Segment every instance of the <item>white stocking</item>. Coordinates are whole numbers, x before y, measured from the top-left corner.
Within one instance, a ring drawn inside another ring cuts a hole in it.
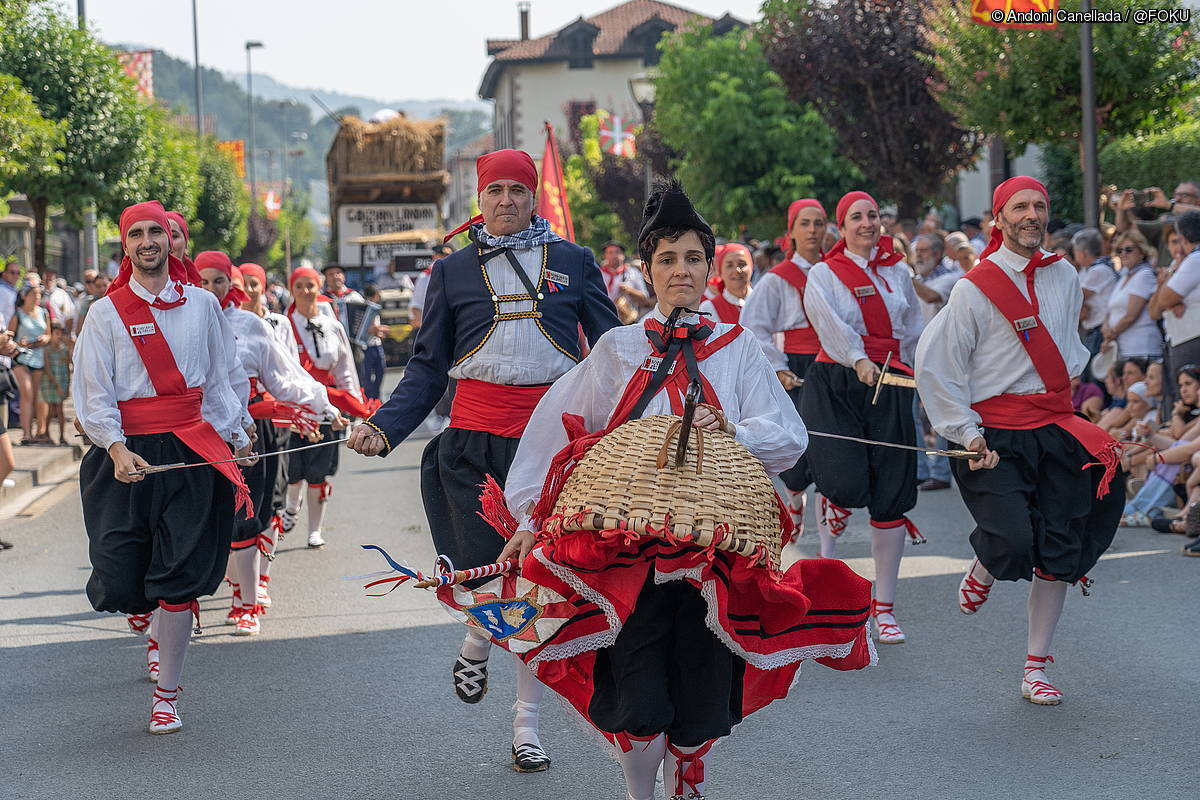
[[[157,641],[158,637],[159,616],[159,612],[157,608],[152,614],[150,623],[146,634],[147,638]]]
[[[256,591],[258,580],[259,558],[260,554],[256,544],[249,547],[231,551],[230,559],[234,579],[241,588],[243,606],[248,609],[257,604]]]
[[[888,604],[895,602],[899,571],[907,534],[904,527],[892,529],[872,529],[872,553],[875,565],[875,576],[874,597],[877,602]]]
[[[293,514],[298,513],[301,507],[302,500],[301,495],[304,485],[303,481],[298,483],[293,483],[288,485],[286,493],[286,510]]]
[[[191,609],[180,611],[168,611],[160,607],[155,613],[155,618],[158,623],[156,639],[159,643],[159,654],[160,668],[158,685],[160,689],[166,692],[172,692],[177,689],[182,673],[188,644],[192,631],[193,615]]]
[[[683,747],[668,743],[667,752],[663,766],[663,780],[668,797],[697,798],[702,797],[706,778],[706,767],[710,758],[710,750],[717,740],[711,740],[705,744],[694,747]]]
[[[484,633],[475,627],[467,627],[467,634],[464,640],[459,654],[473,661],[485,660],[489,657],[491,646],[490,638]]]
[[[807,495],[805,491],[796,492],[789,489],[787,491],[787,502],[789,511],[796,530],[796,539],[800,538],[803,534]]]
[[[260,534],[269,539],[268,551],[272,557],[275,553],[277,544],[277,532],[273,527],[269,527]],[[261,557],[259,565],[259,576],[269,577],[272,559],[267,557]]]
[[[309,529],[310,533],[316,531],[321,531],[321,528],[326,504],[322,499],[323,486],[318,486],[314,487],[310,485],[307,490]]]
[[[517,681],[517,700],[513,707],[515,714],[513,725],[513,745],[532,744],[541,747],[538,730],[540,705],[545,692],[545,686],[537,678],[531,669],[518,657],[514,655]]]
[[[1050,655],[1050,649],[1057,624],[1062,612],[1069,584],[1061,581],[1047,581],[1035,576],[1032,582],[1028,603],[1028,654],[1041,657]]]
[[[627,752],[618,751],[617,759],[623,771],[627,788],[627,800],[654,800],[655,789],[658,772],[665,756],[667,743],[665,735],[659,734],[648,740],[630,739],[631,750]]]
[[[817,492],[814,496],[817,503],[818,511],[816,515],[817,519],[817,527],[820,549],[821,558],[835,558],[835,547],[837,538],[831,533],[827,518],[822,512],[825,507],[822,496]]]

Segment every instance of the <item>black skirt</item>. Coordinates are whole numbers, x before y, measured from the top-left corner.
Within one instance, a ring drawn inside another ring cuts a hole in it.
[[[779,477],[791,492],[804,492],[813,481],[811,470],[808,463],[808,456],[805,452],[793,467],[781,473]],[[800,378],[805,379],[810,366],[815,362],[816,354],[796,354],[788,353],[787,357],[789,370]],[[798,387],[786,391],[799,412],[803,387]]]
[[[1074,437],[1054,424],[1030,430],[983,429],[988,446],[1001,456],[995,469],[971,471],[966,460],[952,459],[952,469],[963,500],[977,524],[969,539],[982,565],[999,580],[1031,580],[1035,567],[1059,580],[1074,582],[1085,576],[1112,543],[1123,509],[1125,498],[1125,476],[1119,468],[1104,499],[1095,498],[1103,468],[1082,466],[1095,460]]]
[[[478,431],[448,428],[429,442],[423,453],[421,465],[421,489],[432,538],[438,554],[450,556],[456,569],[464,569],[493,563],[505,544],[505,539],[477,514],[481,509],[480,496],[486,476],[490,475],[503,487],[520,440]]]
[[[234,491],[231,483],[214,468],[203,467],[152,474],[137,483],[125,484],[114,477],[112,460],[104,449],[92,446],[84,456],[80,468],[80,488],[92,570],[85,592],[96,611],[145,614],[160,603],[183,604],[216,591],[225,573],[234,519]],[[205,461],[170,433],[127,436],[127,448],[151,464],[198,463]]]
[[[254,465],[243,470],[255,511],[251,519],[236,518],[233,539],[234,543],[256,541],[259,533],[267,529],[276,510],[277,484],[282,463],[287,459],[283,456],[264,456]],[[258,438],[255,448],[257,452],[266,453],[287,447],[290,438],[288,429],[276,427],[270,420],[255,420],[255,427]]]
[[[817,490],[835,504],[848,509],[867,508],[872,521],[887,522],[898,520],[915,506],[918,497],[915,452],[811,436],[806,454]],[[810,431],[819,431],[911,446],[915,439],[915,424],[912,412],[914,389],[895,386],[883,386],[876,404],[871,404],[875,389],[859,381],[855,371],[839,364],[815,362],[808,371],[800,408],[801,415]]]
[[[294,483],[305,482],[313,486],[321,484],[336,474],[339,462],[339,455],[342,445],[339,443],[288,454],[288,479]],[[320,441],[342,440],[344,431],[333,431],[330,425],[324,424],[319,428],[323,437]],[[291,433],[287,447],[301,447],[314,443],[296,433]]]
[[[656,585],[652,570],[638,597],[637,605],[611,646],[597,650],[593,673],[594,693],[588,709],[591,720],[603,731],[647,738],[663,732],[677,746],[694,747],[729,734],[742,717],[745,662],[722,643],[706,625],[707,606],[697,587],[681,580]]]

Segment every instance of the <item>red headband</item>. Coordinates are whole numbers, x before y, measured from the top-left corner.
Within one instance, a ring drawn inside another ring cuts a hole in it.
[[[231,270],[231,281],[235,287],[244,289],[244,277],[241,269],[237,266],[233,266]]]
[[[119,220],[120,235],[123,249],[128,231],[135,223],[148,220],[159,223],[170,239],[170,223],[164,208],[158,201],[147,201],[124,208]],[[168,250],[168,272],[170,279],[186,284],[199,285],[199,277],[188,270],[184,263],[170,255]],[[106,293],[107,296],[124,287],[131,281],[133,271],[132,262],[126,254],[121,261],[118,275],[111,283]]]
[[[222,307],[234,306],[240,307],[248,298],[243,289],[234,283],[234,267],[228,255],[220,251],[205,251],[198,254],[194,262],[198,270],[213,269],[225,274],[231,281],[231,287],[221,302]]]
[[[789,206],[787,214],[787,236],[789,238],[796,219],[800,210],[807,208],[814,208],[820,211],[823,215],[827,217],[827,213],[820,202],[815,199],[809,198],[805,198],[792,202]]]
[[[837,204],[835,213],[836,223],[839,228],[843,227],[844,219],[850,208],[854,203],[860,200],[867,200],[878,209],[878,204],[870,194],[862,191],[851,191],[843,196]]]
[[[166,214],[167,218],[176,222],[179,226],[186,240],[190,239],[189,229],[186,221],[182,214],[176,211],[167,211]]]
[[[260,287],[264,290],[266,289],[267,281],[265,269],[259,265],[254,263],[241,264],[239,268],[244,278],[251,276],[259,278]]]
[[[159,223],[165,232],[169,235],[171,230],[167,213],[159,201],[147,201],[126,207],[120,217],[119,224],[121,241],[123,246],[129,230],[135,223],[143,221],[151,221]]]
[[[477,173],[477,193],[481,193],[489,185],[498,180],[511,180],[519,182],[532,192],[536,191],[538,184],[537,170],[533,160],[529,154],[523,151],[512,149],[505,149],[486,154],[478,158],[476,163]]]
[[[1019,191],[1030,189],[1040,192],[1046,199],[1048,206],[1049,202],[1048,193],[1044,185],[1034,178],[1027,176],[1017,176],[1003,182],[994,190],[992,212],[994,216],[998,216],[1010,199]]]
[[[289,290],[299,278],[306,277],[313,279],[317,283],[318,289],[322,283],[322,277],[316,270],[310,267],[297,267],[290,275],[288,281]]]

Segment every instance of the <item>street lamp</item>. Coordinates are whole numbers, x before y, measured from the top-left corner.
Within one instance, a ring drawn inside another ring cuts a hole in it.
[[[196,110],[196,124],[198,136],[203,137],[203,103],[201,69],[199,60],[198,37],[197,6],[197,0],[192,0],[193,34],[194,56],[194,82]]]
[[[259,41],[245,41],[247,68],[247,87],[250,140],[249,150],[250,154],[251,211],[252,215],[257,206],[257,188],[255,162],[255,148],[256,144],[255,129],[255,120],[253,102],[251,60],[251,50],[264,47],[263,43]]]
[[[656,99],[656,81],[660,74],[658,69],[652,68],[644,72],[631,76],[628,81],[631,93],[641,112],[644,130],[649,127],[652,119],[654,106]],[[645,192],[647,200],[652,190],[652,170],[649,159],[645,159]]]

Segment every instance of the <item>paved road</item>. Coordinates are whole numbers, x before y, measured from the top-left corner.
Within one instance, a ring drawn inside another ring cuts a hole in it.
[[[229,600],[225,591],[203,603],[206,630],[189,651],[181,734],[156,738],[145,733],[150,687],[144,677],[142,640],[127,633],[122,618],[94,614],[82,593],[88,565],[77,492],[68,492],[38,518],[5,524],[5,536],[18,546],[0,556],[0,798],[252,798],[622,798],[620,772],[556,702],[544,710],[544,738],[556,762],[549,773],[522,777],[508,769],[508,710],[514,697],[510,663],[495,657],[493,690],[479,707],[455,701],[447,674],[461,634],[426,593],[404,588],[378,600],[364,597],[358,583],[339,579],[382,567],[359,543],[377,543],[422,565],[433,559],[419,499],[417,467],[423,442],[410,442],[385,460],[346,455],[328,517],[326,550],[309,553],[298,535],[285,541],[275,566],[274,605],[257,639],[235,639],[220,622]],[[1143,531],[1123,532],[1094,575],[1098,581],[1092,598],[1072,591],[1056,645],[1053,675],[1068,701],[1057,709],[1032,707],[1017,693],[1024,648],[1024,586],[1001,585],[980,615],[964,618],[954,605],[956,584],[969,556],[966,512],[954,491],[924,495],[914,515],[931,542],[908,550],[898,607],[910,643],[884,648],[878,668],[847,674],[809,665],[791,697],[750,718],[714,753],[710,798],[1129,798],[1194,798],[1200,794],[1194,763],[1200,655],[1195,619],[1198,562],[1175,554],[1182,539]],[[869,576],[869,533],[857,523],[842,542],[844,557]]]

